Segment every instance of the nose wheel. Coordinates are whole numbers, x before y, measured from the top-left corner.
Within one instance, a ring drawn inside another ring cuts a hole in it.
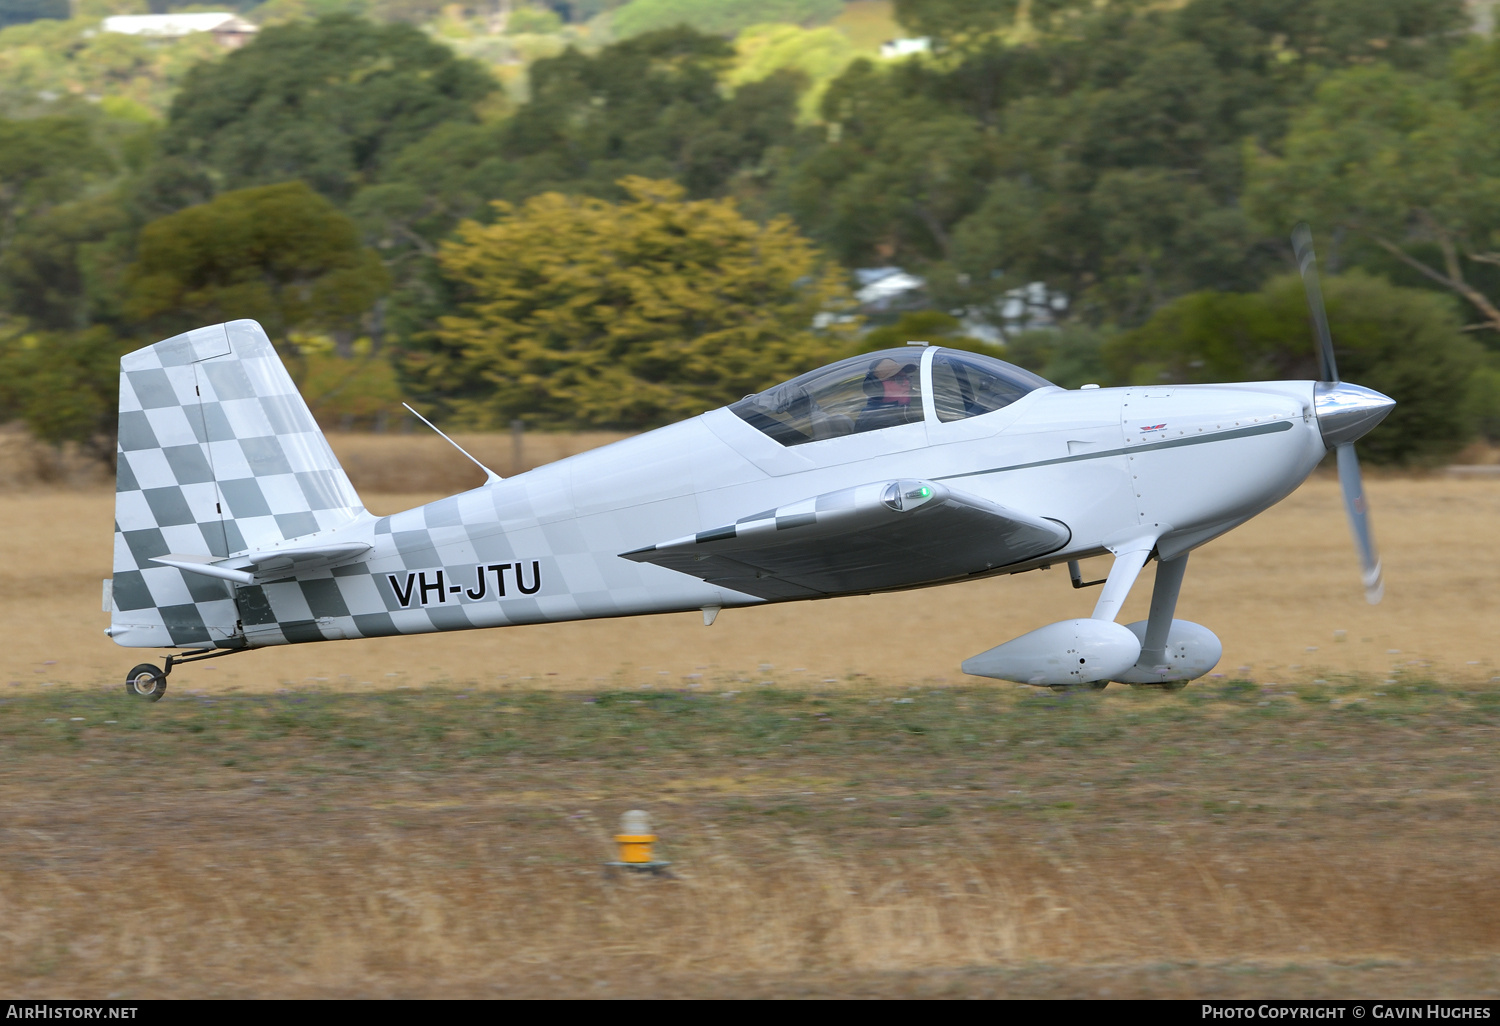
[[[160,700],[165,692],[167,684],[167,671],[152,664],[143,664],[133,667],[127,676],[125,686],[128,693],[135,697],[154,702]]]

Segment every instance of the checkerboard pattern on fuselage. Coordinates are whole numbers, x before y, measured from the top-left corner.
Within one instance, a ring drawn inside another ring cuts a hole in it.
[[[699,527],[696,497],[686,489],[579,516],[571,485],[575,475],[602,482],[609,492],[641,487],[636,469],[667,453],[690,452],[708,436],[696,419],[600,450],[380,519],[367,514],[259,324],[239,321],[189,332],[123,358],[112,637],[126,647],[236,648],[549,622],[729,604],[725,591],[688,576],[618,558],[620,551]],[[369,544],[371,550],[344,562],[242,585],[153,563],[155,556],[237,556],[272,549],[353,542]]]

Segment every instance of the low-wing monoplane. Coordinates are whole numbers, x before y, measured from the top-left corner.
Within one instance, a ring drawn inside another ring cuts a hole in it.
[[[721,608],[921,587],[1067,564],[1075,587],[1083,586],[1077,561],[1107,554],[1114,560],[1090,616],[1047,625],[962,662],[967,673],[1053,687],[1123,683],[1175,686],[1212,670],[1223,650],[1209,629],[1173,617],[1188,554],[1289,495],[1333,448],[1371,603],[1383,588],[1352,443],[1390,412],[1389,397],[1339,380],[1307,230],[1293,234],[1318,341],[1321,380],[1063,389],[1000,359],[923,343],[848,358],[688,420],[504,479],[490,471],[478,488],[388,517],[367,513],[260,325],[244,320],[197,329],[129,354],[121,362],[114,570],[104,590],[110,637],[123,647],[175,649],[162,667],[141,663],[126,678],[130,693],[157,700],[175,663],[276,645],[696,610],[711,624]],[[1148,620],[1122,626],[1115,618],[1146,562],[1158,562]]]

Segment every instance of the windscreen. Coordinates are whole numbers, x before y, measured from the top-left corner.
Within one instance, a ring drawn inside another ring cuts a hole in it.
[[[815,370],[733,404],[730,411],[782,444],[790,446],[923,421],[924,416],[920,380],[921,348],[906,347],[861,355]]]
[[[935,354],[932,366],[934,411],[939,422],[951,422],[999,410],[1036,389],[1051,386],[1050,382],[1024,369],[989,356],[959,350],[941,349]]]

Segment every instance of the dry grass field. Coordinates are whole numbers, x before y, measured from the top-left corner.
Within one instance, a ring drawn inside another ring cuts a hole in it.
[[[1493,997],[1500,992],[1500,823],[1495,800],[1500,695],[1492,687],[1439,686],[1413,679],[1374,687],[1214,683],[1175,694],[1133,690],[1063,694],[1014,687],[774,689],[711,693],[412,690],[169,697],[153,706],[99,690],[62,690],[0,701],[0,991],[20,997],[331,996],[872,996]],[[651,811],[673,878],[615,878],[603,873],[618,815],[632,806]]]
[[[1500,992],[1500,833],[1496,601],[1500,480],[1376,477],[1368,486],[1387,573],[1386,602],[1365,606],[1335,482],[1316,477],[1280,506],[1193,556],[1178,615],[1210,625],[1226,642],[1221,674],[1173,694],[1114,686],[1102,693],[1060,694],[962,676],[961,659],[1040,624],[1089,611],[1095,594],[1073,592],[1062,569],[908,593],[727,611],[707,630],[695,614],[273,649],[181,668],[158,705],[128,700],[118,682],[138,657],[103,638],[98,581],[108,574],[112,494],[78,468],[42,484],[6,466],[0,444],[0,904],[0,992],[25,996],[1273,996],[1492,997]],[[384,514],[473,483],[461,458],[419,436],[332,438],[371,508]],[[618,815],[635,806],[653,813],[674,878],[608,878],[600,871]],[[394,469],[410,458],[426,476],[415,489]],[[506,469],[507,437],[480,456]],[[1144,616],[1149,590],[1142,586],[1125,615]]]

